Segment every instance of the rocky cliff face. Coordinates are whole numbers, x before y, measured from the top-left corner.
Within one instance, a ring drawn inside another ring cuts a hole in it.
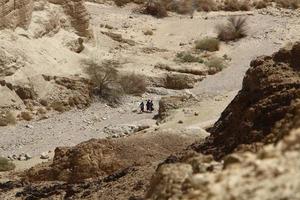
[[[64,11],[71,19],[71,23],[77,32],[78,35],[86,37],[91,37],[92,35],[90,27],[89,18],[90,20],[89,15],[86,8],[84,4],[84,0],[49,0],[50,3],[58,4],[63,6],[64,10]]]
[[[266,143],[273,143],[281,139],[284,136],[276,130],[275,123],[295,113],[296,101],[300,96],[300,43],[297,43],[292,46],[282,49],[278,52],[270,56],[261,57],[251,62],[251,67],[247,72],[243,82],[243,88],[222,114],[221,117],[210,131],[212,135],[202,144],[197,144],[193,145],[193,149],[204,154],[212,154],[218,159],[231,152],[238,147],[242,145],[252,144],[257,142]],[[287,113],[293,113],[288,116]]]
[[[26,28],[29,24],[30,22],[33,9],[33,0],[4,0],[0,2],[0,29],[7,27],[12,28],[19,26]]]
[[[201,200],[258,199],[266,200],[271,199],[298,199],[300,196],[299,192],[300,184],[299,163],[300,123],[300,42],[283,49],[271,56],[262,57],[252,61],[251,66],[247,73],[243,83],[243,88],[223,113],[221,117],[211,130],[211,135],[204,143],[192,145],[192,149],[197,151],[182,154],[177,163],[161,165],[154,176],[147,195],[147,199],[197,199]],[[212,158],[221,159],[224,162],[217,162]],[[258,142],[263,145],[256,145]]]
[[[7,28],[13,28],[20,27],[27,28],[31,21],[32,13],[34,9],[34,0],[5,0],[0,2],[0,29]],[[70,18],[71,23],[77,32],[78,35],[85,37],[91,37],[92,35],[90,27],[89,19],[89,15],[85,7],[83,0],[48,0],[49,3],[58,4],[62,6],[64,10],[65,14],[67,14]]]

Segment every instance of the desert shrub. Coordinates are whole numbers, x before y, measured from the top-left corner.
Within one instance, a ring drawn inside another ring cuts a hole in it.
[[[2,157],[0,157],[0,172],[6,171],[10,171],[14,169],[15,169],[15,165],[7,159]]]
[[[13,112],[9,111],[5,111],[7,112],[0,112],[0,126],[6,126],[10,124],[13,125],[17,123],[17,121],[16,117]]]
[[[259,0],[261,1],[257,1],[253,3],[253,5],[256,9],[260,9],[265,8],[268,6],[267,2],[263,0]]]
[[[15,116],[12,112],[8,111],[6,112],[0,113],[0,126],[6,126],[10,124],[13,125],[17,123],[17,120]]]
[[[6,114],[6,120],[8,121],[8,125],[9,124],[15,125],[17,122],[17,121],[16,117],[13,112],[8,111]]]
[[[222,41],[230,41],[239,39],[244,37],[247,36],[247,18],[239,17],[230,17],[227,23],[223,25],[218,25],[217,28],[218,38]]]
[[[130,0],[114,0],[115,4],[118,6],[123,6],[130,2]]]
[[[170,72],[174,72],[190,74],[197,75],[206,75],[205,71],[204,71],[201,69],[197,69],[181,68],[173,68],[169,66],[164,64],[158,63],[159,64],[155,65],[155,68],[168,71]]]
[[[169,75],[168,73],[165,79],[165,87],[169,89],[173,89],[178,90],[192,88],[194,87],[195,81],[191,76],[192,75],[180,74],[170,73]]]
[[[153,35],[153,31],[151,30],[146,30],[142,33],[144,33],[144,35]]]
[[[38,108],[37,112],[40,114],[46,114],[47,113],[46,109],[41,107],[42,108]]]
[[[127,4],[133,2],[131,3],[141,4],[145,2],[145,0],[114,0],[115,4],[118,6],[123,6]]]
[[[214,51],[218,51],[219,49],[220,43],[219,39],[211,37],[206,37],[208,38],[205,38],[201,40],[196,41],[196,47],[194,48],[201,50],[209,51],[213,52]]]
[[[180,62],[186,62],[190,63],[194,62],[203,63],[204,61],[199,57],[197,57],[193,55],[189,52],[180,52],[176,54],[176,59],[174,59]]]
[[[216,11],[218,9],[217,6],[216,2],[213,0],[200,0],[196,1],[196,7],[198,11],[205,11],[207,12],[212,11]]]
[[[278,0],[274,1],[276,2],[278,6],[285,8],[292,9],[298,9],[300,6],[300,0]]]
[[[240,2],[240,6],[239,10],[244,11],[249,11],[251,8],[250,4],[248,0],[243,0],[245,1]]]
[[[33,118],[32,114],[29,112],[21,112],[21,115],[22,119],[26,120],[27,121],[31,121]]]
[[[143,10],[142,8],[142,13],[145,14],[151,15],[158,18],[163,18],[168,16],[166,6],[165,8],[165,4],[158,0],[153,0],[155,1],[149,1],[145,4]]]
[[[122,89],[120,85],[118,80],[119,76],[118,71],[116,68],[119,67],[119,63],[111,60],[105,60],[99,63],[93,60],[94,59],[84,60],[83,64],[86,66],[85,71],[89,77],[94,87],[93,88],[93,93],[102,98],[110,102],[114,105],[119,103],[122,95]]]
[[[53,108],[53,110],[60,112],[65,112],[67,110],[66,107],[63,102],[59,101],[55,101],[51,103],[51,108]]]
[[[128,94],[138,95],[142,95],[146,90],[146,85],[147,87],[145,80],[142,76],[131,73],[133,74],[122,76],[120,79],[120,84],[123,89],[124,92]]]
[[[208,67],[209,71],[209,74],[213,74],[223,70],[226,66],[224,59],[217,57],[212,57],[206,62],[205,61],[205,65]]]
[[[226,11],[246,11],[250,10],[250,6],[249,1],[245,0],[225,0],[223,9]]]

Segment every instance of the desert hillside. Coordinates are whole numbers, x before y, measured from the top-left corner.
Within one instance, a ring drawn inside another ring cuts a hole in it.
[[[0,7],[0,199],[111,199],[132,200],[151,199],[155,200],[180,199],[299,199],[299,147],[300,47],[300,0],[178,0],[24,0],[2,0]]]

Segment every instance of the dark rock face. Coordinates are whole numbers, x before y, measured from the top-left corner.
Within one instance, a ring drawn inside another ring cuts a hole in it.
[[[191,145],[193,149],[204,154],[213,154],[216,159],[220,159],[225,155],[232,152],[240,145],[258,143],[256,142],[267,143],[275,142],[283,136],[278,134],[277,128],[283,124],[275,126],[276,122],[282,121],[287,122],[293,114],[297,112],[297,100],[300,96],[300,43],[296,43],[291,47],[283,49],[271,56],[260,57],[251,62],[251,67],[247,72],[243,81],[243,85],[242,89],[222,114],[220,118],[210,130],[211,134],[204,143]]]

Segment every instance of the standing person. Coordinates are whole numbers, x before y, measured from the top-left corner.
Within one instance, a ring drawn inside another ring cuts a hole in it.
[[[149,99],[148,98],[146,105],[147,112],[150,112],[151,107],[150,103],[151,104]]]
[[[144,102],[143,101],[141,102],[139,108],[140,106],[140,111],[143,112],[144,112]]]
[[[152,99],[150,102],[150,110],[151,112],[154,111],[154,105]]]
[[[190,18],[193,19],[195,10],[197,10],[197,5],[196,0],[192,0],[190,9],[189,14],[190,14]]]

